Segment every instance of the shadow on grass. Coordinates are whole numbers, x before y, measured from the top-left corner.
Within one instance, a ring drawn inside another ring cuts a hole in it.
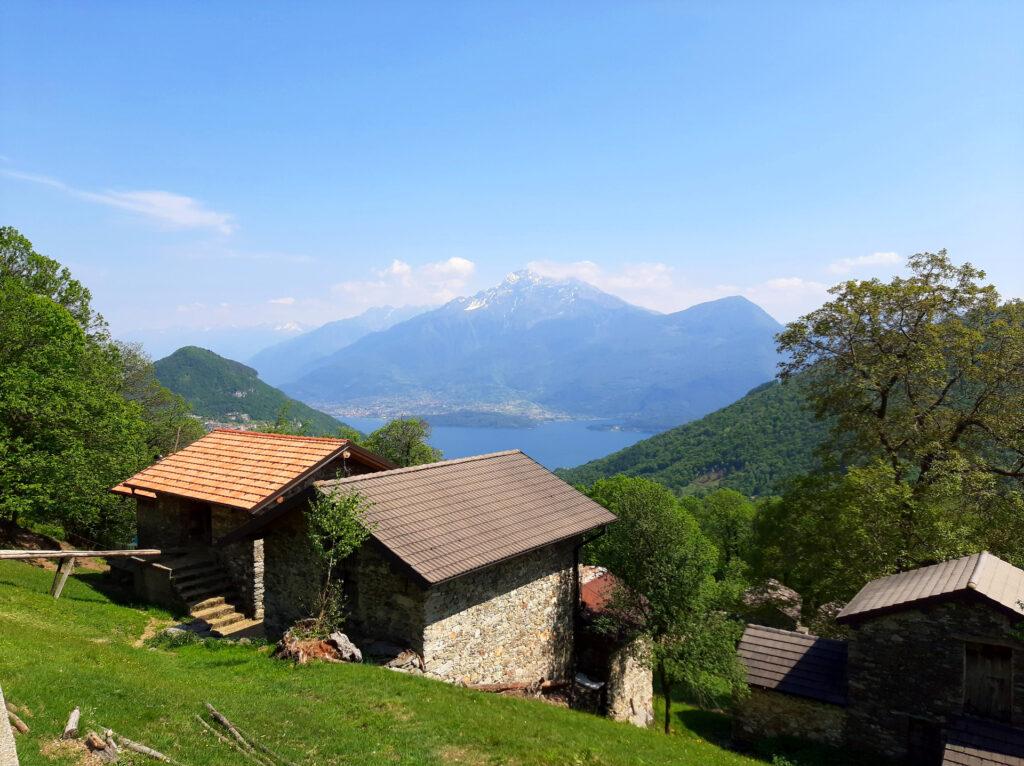
[[[707,710],[694,705],[692,701],[673,695],[672,730],[675,735],[701,739],[722,748],[740,752],[774,766],[863,766],[863,758],[852,755],[840,749],[818,745],[791,738],[772,738],[742,747],[732,741],[732,718],[729,713],[719,710]],[[654,726],[661,727],[664,710],[663,701],[659,700]]]

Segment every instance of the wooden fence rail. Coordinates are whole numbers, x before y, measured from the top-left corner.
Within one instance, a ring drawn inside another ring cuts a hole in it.
[[[77,558],[146,557],[161,555],[160,549],[129,549],[125,550],[88,551],[80,550],[0,550],[0,560],[21,560],[43,558],[60,560],[50,592],[55,599],[59,598],[68,578],[73,571]]]

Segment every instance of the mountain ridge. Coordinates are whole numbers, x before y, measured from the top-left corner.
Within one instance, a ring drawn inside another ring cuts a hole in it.
[[[632,427],[665,428],[699,417],[734,400],[773,374],[777,358],[773,338],[782,326],[759,307],[741,296],[727,297],[666,315],[636,306],[577,279],[558,280],[523,271],[512,273],[498,285],[458,299],[359,340],[327,357],[322,365],[282,387],[288,394],[334,412],[354,414],[373,411],[386,417],[408,411],[428,415],[459,409],[490,411],[499,408],[542,417],[612,418]]]
[[[302,371],[316,366],[317,362],[368,334],[386,329],[427,310],[427,307],[415,306],[394,307],[390,306],[371,307],[357,316],[332,321],[296,336],[280,341],[262,349],[247,360],[257,371],[262,380],[272,385],[286,383],[299,377]]]
[[[283,407],[287,407],[288,417],[309,435],[335,435],[344,424],[333,417],[287,396],[282,392],[259,379],[256,370],[240,362],[223,357],[209,350],[194,346],[185,346],[154,363],[156,376],[162,385],[185,398],[192,406],[196,414],[207,419],[248,425],[253,421],[271,423],[275,421]]]
[[[737,401],[702,418],[655,435],[612,454],[573,468],[559,469],[557,474],[570,483],[585,484],[619,474],[649,478],[660,482],[680,495],[697,494],[723,487],[732,488],[751,496],[773,493],[789,478],[810,471],[818,464],[817,449],[827,435],[828,423],[816,419],[800,388],[799,380],[782,383],[772,380],[753,389]]]

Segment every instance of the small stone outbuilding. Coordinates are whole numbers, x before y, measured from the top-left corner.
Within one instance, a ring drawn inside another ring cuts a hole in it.
[[[624,587],[615,576],[603,568],[583,565],[580,570],[581,584],[581,607],[578,624],[579,636],[577,669],[602,684],[596,701],[598,710],[615,720],[624,721],[645,728],[653,721],[653,681],[649,642],[646,638],[611,634],[598,622],[603,617],[612,615],[616,589]],[[617,617],[612,624],[620,624],[631,622]]]
[[[736,709],[735,730],[738,738],[750,740],[785,734],[817,740],[894,762],[927,766],[946,764],[1021,765],[1024,757],[1024,571],[984,552],[869,582],[841,611],[836,620],[851,629],[850,639],[840,642],[777,629],[749,625],[738,650],[753,694]]]
[[[586,534],[616,520],[614,516],[517,450],[319,482],[316,486],[325,493],[357,493],[368,501],[367,521],[373,537],[346,562],[346,585],[350,617],[346,630],[358,641],[386,642],[410,648],[421,656],[425,674],[470,685],[507,684],[569,679],[571,673],[579,548]],[[301,502],[269,508],[231,535],[227,540],[261,538],[264,546],[264,605],[267,634],[275,638],[302,616],[318,585],[317,561],[309,547]]]

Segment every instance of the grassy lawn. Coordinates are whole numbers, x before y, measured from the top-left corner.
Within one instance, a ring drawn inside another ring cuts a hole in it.
[[[316,664],[301,666],[270,659],[265,648],[225,644],[159,649],[138,645],[144,630],[171,619],[165,611],[117,605],[99,590],[102,575],[88,573],[71,579],[58,602],[47,595],[52,573],[18,562],[0,562],[0,683],[9,702],[29,708],[31,733],[17,737],[22,766],[74,764],[76,759],[49,752],[72,707],[81,706],[83,731],[108,727],[160,750],[188,766],[227,766],[240,763],[236,753],[203,733],[194,718],[207,700],[272,749],[303,766],[334,764],[695,764],[721,766],[764,763],[723,749],[710,741],[723,734],[723,718],[686,708],[677,717],[679,734],[671,737],[533,701],[502,698],[368,666]]]

